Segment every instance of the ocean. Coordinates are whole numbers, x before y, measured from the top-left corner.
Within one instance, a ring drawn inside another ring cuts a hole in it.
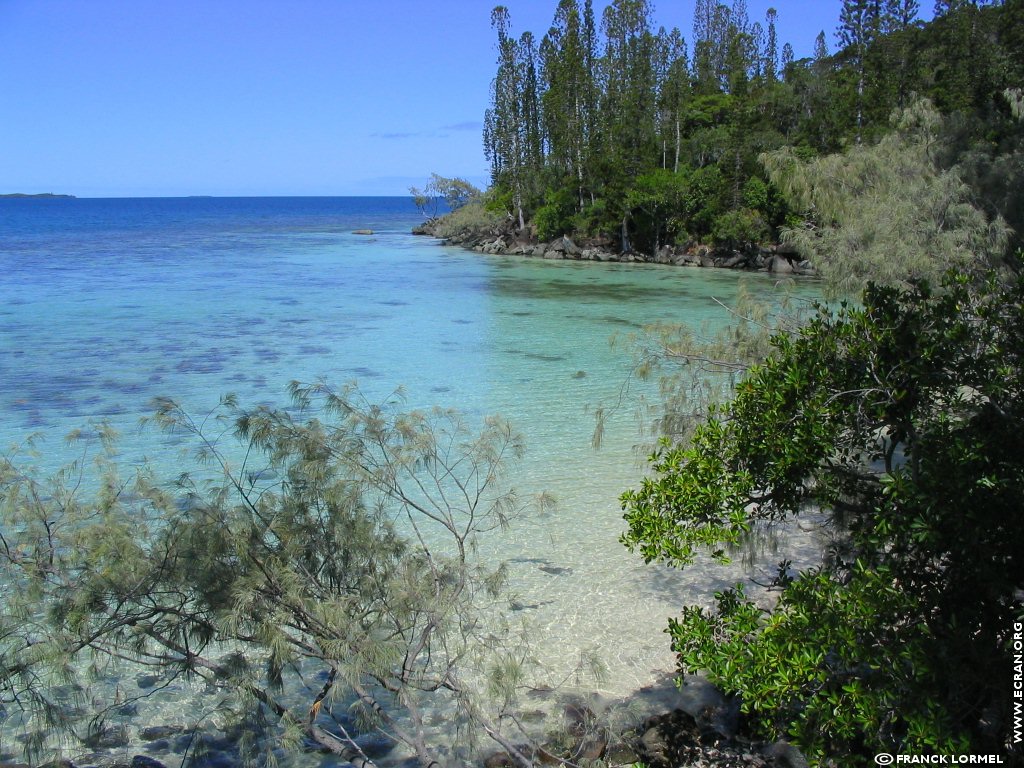
[[[421,219],[409,198],[273,198],[45,199],[0,199],[0,446],[14,456],[31,436],[42,447],[35,463],[48,472],[77,456],[62,436],[102,419],[120,432],[118,463],[129,468],[146,462],[170,482],[182,469],[181,445],[153,428],[139,428],[155,397],[172,397],[193,415],[209,412],[223,395],[234,392],[243,405],[286,404],[289,381],[355,382],[371,402],[401,389],[410,409],[438,404],[459,409],[472,421],[499,412],[526,436],[527,456],[511,477],[520,493],[550,492],[558,502],[553,513],[524,520],[483,548],[487,557],[509,562],[511,586],[537,644],[536,656],[553,681],[566,679],[586,649],[600,655],[608,675],[590,687],[607,696],[624,696],[674,671],[664,627],[685,603],[710,603],[712,592],[735,581],[741,570],[702,568],[679,571],[644,564],[617,542],[623,527],[618,496],[642,477],[644,448],[652,439],[636,410],[643,398],[657,398],[656,386],[636,380],[628,337],[654,321],[719,326],[731,320],[726,309],[743,283],[751,292],[769,294],[775,285],[768,275],[647,265],[554,261],[478,254],[409,233]],[[593,449],[594,411],[601,406],[610,412],[601,449]]]

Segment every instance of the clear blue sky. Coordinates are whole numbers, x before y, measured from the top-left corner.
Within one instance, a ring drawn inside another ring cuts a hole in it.
[[[0,192],[56,192],[86,197],[212,195],[401,195],[435,171],[486,185],[488,171],[480,136],[496,54],[488,17],[494,2],[490,0],[0,0]],[[832,48],[840,0],[747,0],[751,20],[762,20],[769,5],[778,8],[780,43],[790,41],[798,57],[810,54],[817,31],[825,29]],[[539,38],[548,28],[558,0],[508,0],[515,35],[529,29]],[[693,0],[655,0],[656,24],[677,27],[690,39]],[[594,0],[598,12],[608,3]]]

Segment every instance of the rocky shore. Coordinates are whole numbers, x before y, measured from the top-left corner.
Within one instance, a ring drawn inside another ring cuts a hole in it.
[[[736,700],[729,699],[701,676],[686,675],[680,685],[671,676],[641,689],[628,699],[604,704],[570,696],[561,705],[561,726],[550,732],[558,735],[535,751],[524,745],[522,752],[539,765],[582,766],[599,761],[610,768],[624,768],[641,764],[649,768],[808,768],[808,761],[797,748],[785,741],[760,741],[743,734],[743,720]],[[484,759],[482,768],[518,768],[510,755],[497,751]],[[622,720],[610,714],[640,710],[657,713],[638,719],[634,725],[621,727]],[[619,719],[619,729],[608,729],[608,723]]]
[[[762,741],[745,735],[737,701],[728,699],[702,677],[687,675],[679,686],[669,677],[643,688],[627,700],[603,701],[599,696],[539,691],[527,698],[554,696],[558,704],[546,713],[526,710],[521,714],[525,722],[544,721],[548,739],[541,744],[521,745],[517,748],[535,764],[577,768],[599,761],[610,768],[625,768],[639,764],[652,768],[808,768],[808,762],[800,751],[786,741]],[[43,764],[42,768],[173,768],[181,764],[194,768],[238,768],[248,763],[239,745],[246,739],[241,729],[220,730],[208,724],[197,730],[181,724],[140,726],[132,739],[126,726],[110,728],[90,736],[83,745],[93,751]],[[396,742],[377,734],[359,738],[365,768],[415,765],[415,760],[391,754]],[[321,766],[352,767],[344,760],[326,753],[316,744],[307,740],[302,747],[305,759]],[[496,751],[475,761],[479,768],[518,768],[517,762],[506,752]],[[0,768],[32,768],[12,754],[0,750]],[[272,758],[287,762],[286,752],[275,747]],[[627,712],[658,712],[634,720]]]
[[[610,241],[600,239],[576,242],[566,235],[547,242],[540,241],[529,232],[515,232],[505,228],[475,229],[471,228],[450,232],[442,219],[433,219],[413,229],[413,234],[440,237],[447,245],[457,245],[480,253],[514,255],[552,260],[570,260],[627,263],[648,263],[687,267],[718,268],[768,272],[779,275],[815,276],[816,271],[810,262],[801,258],[793,246],[785,243],[762,246],[751,246],[740,250],[717,247],[694,242],[676,246],[664,245],[655,254],[646,254],[634,251],[618,252],[612,249]]]

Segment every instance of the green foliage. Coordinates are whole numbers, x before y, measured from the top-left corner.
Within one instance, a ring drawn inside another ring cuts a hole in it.
[[[1019,30],[1024,19],[1019,3],[991,4],[960,3],[928,25],[920,23],[916,0],[843,0],[837,34],[842,49],[830,57],[824,32],[819,35],[814,58],[793,61],[792,47],[777,40],[778,14],[770,8],[764,24],[751,22],[744,4],[699,0],[689,47],[678,29],[655,28],[651,3],[630,0],[611,3],[605,11],[598,40],[591,3],[559,0],[551,27],[535,52],[532,36],[511,37],[509,11],[502,6],[494,17],[499,56],[484,136],[495,188],[513,217],[539,216],[545,239],[575,229],[578,235],[614,236],[620,248],[650,252],[668,239],[666,221],[679,220],[678,230],[698,238],[711,237],[717,217],[747,209],[757,211],[773,231],[792,213],[780,206],[772,183],[765,191],[748,187],[760,174],[756,157],[788,146],[803,158],[874,144],[892,131],[890,115],[913,104],[915,93],[937,105],[943,115],[962,114],[966,133],[977,148],[980,172],[1001,191],[987,206],[1015,223],[1019,217],[1015,182],[1018,163],[1001,161],[1020,141],[992,144],[990,116],[1000,109],[1001,94],[1024,80]],[[715,174],[714,192],[696,183],[699,197],[671,210],[642,211],[643,178],[665,171],[685,174],[707,170]],[[934,207],[940,201],[909,198],[906,207]],[[559,195],[568,190],[573,210],[565,211]],[[952,176],[946,193],[963,201]],[[956,161],[933,169],[940,177]]]
[[[475,198],[460,208],[439,219],[434,229],[435,234],[442,238],[449,238],[468,233],[498,231],[503,221],[509,216],[504,207],[504,201],[498,198],[490,190],[479,198]]]
[[[978,285],[956,276],[936,295],[924,285],[907,288],[870,286],[860,308],[824,309],[800,333],[775,336],[773,353],[747,373],[731,403],[714,411],[687,447],[665,443],[652,458],[652,476],[622,498],[629,528],[623,540],[649,560],[689,565],[701,550],[723,559],[753,533],[795,517],[824,516],[834,537],[823,566],[794,574],[784,562],[776,584],[781,596],[771,609],[757,605],[739,589],[720,593],[716,611],[688,608],[670,629],[684,671],[706,670],[713,681],[739,697],[753,724],[767,736],[788,735],[814,757],[867,766],[875,753],[1003,752],[1008,745],[1010,626],[1023,610],[1019,589],[1024,580],[1024,538],[1019,501],[1024,490],[1024,391],[1024,280],[1001,286],[992,277]]]
[[[548,192],[545,203],[537,209],[532,222],[537,236],[540,240],[545,241],[551,240],[564,233],[571,231],[573,227],[572,222],[575,210],[575,204],[572,189],[562,188]]]
[[[696,426],[704,421],[712,405],[728,397],[745,371],[764,357],[770,349],[770,340],[774,333],[795,331],[806,319],[807,305],[792,294],[790,283],[780,282],[775,296],[768,302],[754,299],[741,281],[736,306],[729,308],[734,317],[726,327],[713,327],[706,323],[698,327],[685,323],[659,323],[648,326],[641,334],[632,334],[620,340],[632,349],[634,357],[633,373],[641,380],[656,380],[660,396],[656,401],[644,404],[639,415],[641,423],[650,423],[652,434],[667,437],[676,442],[688,441]]]
[[[625,205],[630,214],[634,229],[634,240],[641,251],[656,252],[660,246],[675,239],[680,234],[686,231],[684,221],[680,214],[687,196],[688,176],[665,169],[657,169],[636,178],[625,199]]]
[[[744,208],[737,210],[729,211],[716,218],[712,228],[712,239],[717,244],[736,249],[740,249],[763,242],[768,238],[769,228],[761,215],[756,211],[749,208]]]
[[[148,666],[168,683],[180,677],[200,679],[223,693],[224,707],[258,751],[261,719],[276,723],[283,742],[299,743],[298,735],[351,760],[360,756],[355,734],[325,728],[333,710],[342,715],[349,706],[411,750],[423,766],[435,761],[425,703],[478,724],[516,756],[496,721],[514,701],[515,686],[507,686],[493,708],[467,673],[499,663],[513,682],[524,670],[510,668],[510,658],[526,662],[520,642],[513,657],[487,628],[503,614],[499,597],[505,571],[480,561],[474,551],[479,537],[506,525],[533,505],[504,484],[505,467],[523,454],[523,440],[500,418],[487,418],[477,434],[450,410],[401,412],[398,399],[371,405],[354,390],[293,385],[294,407],[242,409],[228,397],[219,412],[197,422],[168,399],[157,403],[156,423],[196,441],[200,476],[182,475],[170,494],[144,472],[124,482],[109,459],[102,458],[97,492],[90,497],[84,466],[73,466],[50,481],[38,480],[9,457],[0,462],[0,585],[0,703],[17,709],[31,748],[40,751],[83,738],[119,704],[115,698],[98,712],[85,700],[73,711],[57,691],[86,681],[79,676],[87,660],[100,679],[124,663]],[[246,459],[237,466],[222,453],[221,445],[235,435]],[[311,668],[326,681],[314,699],[302,693]],[[291,709],[281,701],[304,701]]]
[[[427,183],[424,188],[410,187],[410,193],[416,206],[426,218],[434,218],[438,215],[439,202],[443,200],[449,211],[455,212],[471,201],[480,197],[481,191],[469,182],[457,177],[451,178],[443,177],[436,173],[431,173],[431,179]]]
[[[956,169],[943,170],[936,164],[935,155],[941,118],[928,102],[918,102],[894,117],[898,129],[873,146],[859,145],[844,153],[801,161],[790,147],[761,156],[770,178],[782,191],[794,209],[805,212],[807,223],[783,233],[822,273],[836,292],[856,294],[869,280],[889,284],[922,279],[936,281],[950,268],[988,267],[999,262],[1006,248],[1007,232],[1002,219],[991,220],[973,202],[971,192]]]

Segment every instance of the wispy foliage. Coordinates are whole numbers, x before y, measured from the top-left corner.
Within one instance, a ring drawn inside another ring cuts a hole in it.
[[[938,166],[941,118],[928,102],[920,101],[893,117],[895,130],[873,145],[858,145],[842,153],[804,160],[790,147],[760,156],[772,182],[781,189],[793,208],[805,214],[804,222],[783,232],[783,238],[795,244],[820,270],[832,294],[855,295],[871,280],[880,284],[905,286],[916,280],[938,281],[948,269],[984,269],[998,263],[1006,248],[1008,231],[1001,218],[990,219],[976,203],[969,187],[962,181],[956,168],[945,170]]]
[[[440,757],[427,710],[472,721],[524,765],[530,761],[503,735],[503,722],[527,660],[491,631],[502,620],[504,567],[488,565],[474,554],[478,537],[507,526],[539,500],[519,498],[507,483],[505,470],[524,453],[522,438],[501,418],[487,418],[475,432],[452,410],[402,411],[397,397],[380,404],[367,402],[356,389],[293,385],[294,407],[242,409],[230,398],[203,420],[194,419],[171,400],[158,401],[154,420],[163,428],[192,438],[202,465],[195,475],[183,474],[169,493],[143,471],[126,482],[102,455],[97,491],[81,462],[51,480],[38,480],[11,455],[0,466],[0,590],[0,700],[29,733],[26,748],[37,758],[46,749],[86,742],[105,727],[104,711],[91,708],[82,673],[90,659],[98,680],[126,665],[149,667],[164,680],[197,677],[222,692],[221,715],[234,719],[254,750],[269,736],[297,745],[301,737],[363,765],[360,735],[376,730],[405,745],[425,767]],[[501,695],[487,697],[484,671],[493,666]],[[83,691],[83,707],[67,707],[72,692]],[[298,693],[305,705],[284,705]]]

